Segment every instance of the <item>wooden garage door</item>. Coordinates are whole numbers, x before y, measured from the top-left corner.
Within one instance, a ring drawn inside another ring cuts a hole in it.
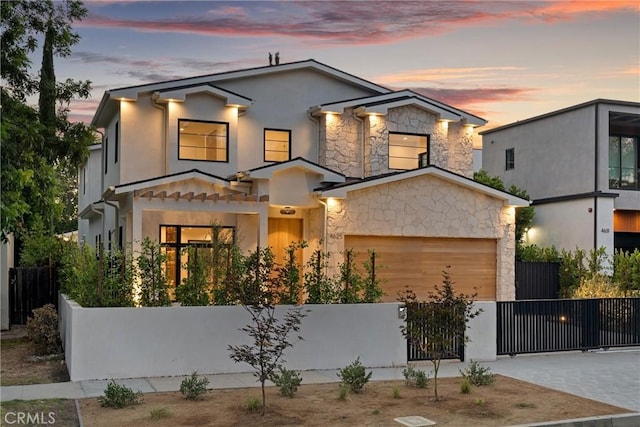
[[[476,287],[478,295],[476,300],[496,300],[496,241],[492,239],[472,239],[374,236],[345,236],[345,249],[354,249],[358,266],[368,257],[368,249],[377,252],[376,265],[383,267],[376,270],[376,274],[385,281],[383,288],[387,294],[382,300],[388,302],[396,301],[397,293],[408,286],[417,294],[419,299],[426,299],[429,291],[433,289],[433,285],[442,283],[442,272],[448,264],[456,291],[471,295]]]

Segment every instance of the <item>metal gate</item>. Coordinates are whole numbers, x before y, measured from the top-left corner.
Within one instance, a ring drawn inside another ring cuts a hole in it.
[[[497,355],[578,350],[640,345],[640,298],[605,298],[595,299],[534,300],[497,302]]]
[[[407,315],[407,328],[415,328],[419,331],[416,335],[421,337],[417,339],[407,339],[407,360],[411,361],[432,360],[432,355],[428,352],[423,352],[420,348],[425,348],[427,343],[427,339],[424,333],[424,325],[410,322],[412,317],[410,311],[422,309],[428,304],[433,303],[414,303],[406,305]],[[440,359],[458,359],[464,362],[464,342],[463,335],[457,334],[451,334],[446,338],[447,344],[439,353],[443,355]]]

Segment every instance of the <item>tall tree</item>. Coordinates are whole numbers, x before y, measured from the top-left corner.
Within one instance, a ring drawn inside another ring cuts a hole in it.
[[[69,178],[75,176],[75,169],[88,155],[88,145],[94,141],[94,132],[82,123],[72,123],[68,121],[69,103],[76,98],[88,98],[90,91],[90,82],[69,80],[56,83],[54,67],[54,56],[65,57],[71,55],[71,47],[79,41],[79,35],[72,30],[72,23],[81,19],[88,13],[80,0],[67,0],[62,2],[25,0],[1,2],[1,26],[2,32],[0,54],[2,84],[1,155],[2,171],[1,231],[3,239],[8,233],[27,231],[36,220],[45,224],[47,230],[58,232],[69,231],[74,221],[60,219],[64,208],[71,211],[66,200],[77,200],[77,183]],[[44,38],[42,66],[38,77],[33,75],[30,57]],[[39,92],[38,110],[28,104],[26,100]]]

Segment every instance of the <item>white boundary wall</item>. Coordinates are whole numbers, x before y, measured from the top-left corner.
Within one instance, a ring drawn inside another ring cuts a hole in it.
[[[65,360],[72,381],[100,379],[187,375],[194,371],[202,374],[247,372],[252,369],[246,364],[232,362],[227,346],[249,343],[249,338],[238,329],[250,323],[249,313],[241,306],[126,308],[83,308],[61,294],[59,309],[61,335],[65,349]],[[406,343],[400,331],[402,320],[398,318],[399,303],[372,304],[308,305],[304,309],[311,310],[303,320],[298,334],[291,333],[292,343],[299,334],[305,340],[297,342],[285,354],[286,368],[298,370],[343,368],[358,357],[366,367],[406,366]],[[283,313],[289,306],[279,306],[277,312]]]
[[[130,308],[84,308],[61,294],[59,307],[60,331],[65,350],[65,360],[72,381],[100,379],[187,375],[194,371],[203,374],[248,372],[252,369],[246,364],[232,362],[227,346],[249,343],[249,338],[238,330],[250,322],[249,313],[241,306]],[[299,333],[292,333],[290,337],[293,343],[299,334],[305,340],[297,342],[285,354],[287,369],[303,370],[343,368],[359,357],[365,367],[405,366],[407,361],[407,344],[400,331],[403,321],[398,315],[399,303],[364,304],[308,305],[302,307],[311,311],[302,321]],[[467,330],[468,342],[465,351],[466,360],[487,361],[496,359],[496,302],[476,302],[475,306],[484,310],[476,319],[472,320]],[[277,312],[283,313],[291,306],[279,306]]]

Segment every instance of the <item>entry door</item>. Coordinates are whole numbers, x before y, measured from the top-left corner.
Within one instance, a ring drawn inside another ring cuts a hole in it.
[[[285,259],[285,249],[292,243],[296,243],[303,240],[303,224],[302,219],[292,218],[269,218],[268,223],[269,230],[268,235],[268,244],[272,249],[275,256],[275,262],[282,265]],[[302,250],[298,250],[296,254],[296,258],[302,267],[303,258]]]

